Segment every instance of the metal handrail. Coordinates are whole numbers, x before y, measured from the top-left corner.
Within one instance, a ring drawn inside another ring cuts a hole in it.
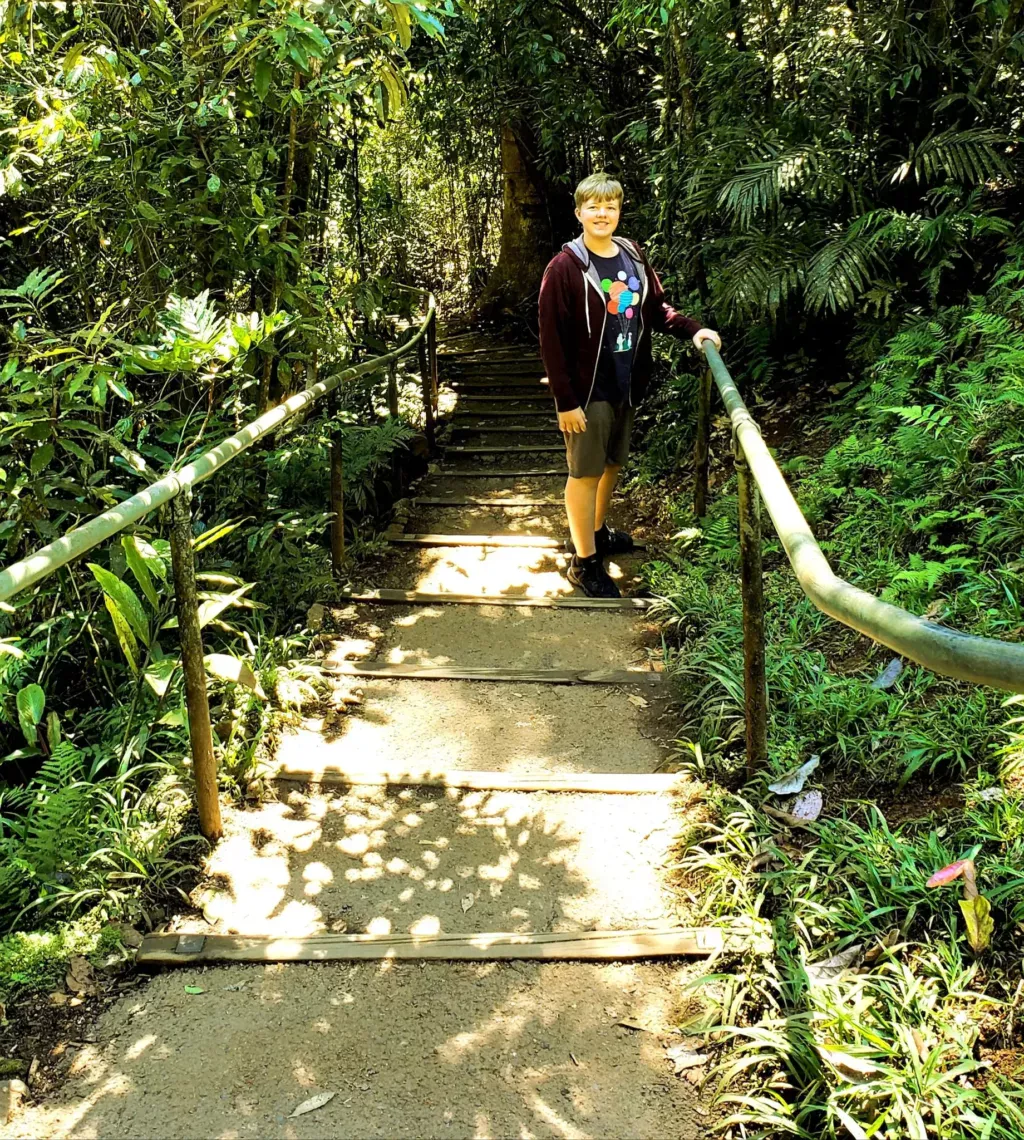
[[[832,570],[717,350],[708,340],[701,344],[713,377],[729,415],[735,440],[764,501],[791,565],[804,592],[819,610],[939,674],[1015,692],[1024,692],[1024,645],[962,633],[915,615],[898,606],[883,601],[839,577]]]
[[[347,381],[388,366],[412,350],[425,337],[436,318],[436,303],[433,294],[425,290],[416,290],[427,297],[427,315],[414,336],[392,352],[335,373],[289,398],[180,469],[164,476],[116,506],[107,510],[0,572],[0,601],[4,601],[47,577],[54,572],[209,477],[259,440]]]

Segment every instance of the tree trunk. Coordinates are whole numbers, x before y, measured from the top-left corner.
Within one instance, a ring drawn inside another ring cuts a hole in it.
[[[524,124],[506,124],[502,126],[501,153],[503,188],[501,243],[499,259],[480,300],[478,315],[490,318],[514,312],[517,306],[538,292],[544,268],[555,251],[555,242],[550,226],[543,178],[537,168],[534,156],[527,148],[531,133]]]

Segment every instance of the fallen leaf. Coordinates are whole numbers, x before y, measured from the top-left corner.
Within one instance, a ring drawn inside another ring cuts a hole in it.
[[[303,1102],[293,1110],[289,1118],[294,1118],[316,1110],[322,1107],[328,1103],[336,1096],[336,1092],[332,1091],[317,1094]]]
[[[883,671],[871,682],[870,687],[879,690],[886,690],[892,687],[902,672],[904,667],[902,660],[899,658],[893,658]]]
[[[461,906],[463,913],[466,913],[474,904],[476,900],[475,894],[471,894],[461,897]]]
[[[883,1072],[879,1067],[860,1057],[835,1049],[823,1046],[817,1046],[817,1050],[820,1056],[837,1070],[840,1074],[848,1079],[871,1078],[879,1075]]]
[[[804,792],[796,796],[787,807],[789,812],[794,818],[808,822],[812,822],[820,816],[823,805],[823,793],[817,789]]]
[[[762,809],[767,815],[791,828],[809,828],[809,822],[788,812],[774,808],[769,805],[762,805]]]
[[[769,785],[769,790],[779,795],[790,795],[801,792],[809,776],[820,765],[820,756],[815,754],[811,756],[809,760],[799,767],[787,773],[774,783]]]
[[[692,1051],[682,1044],[666,1049],[666,1055],[673,1062],[675,1075],[678,1075],[685,1070],[705,1064],[709,1059],[708,1055]]]
[[[224,988],[225,991],[236,992],[244,990],[247,984],[245,981],[227,985]]]
[[[864,959],[865,963],[870,965],[877,961],[881,956],[883,951],[895,945],[899,938],[900,931],[898,927],[893,927],[886,934],[877,944],[865,952]]]
[[[935,599],[928,607],[922,616],[925,620],[932,621],[939,617],[945,607],[945,600],[941,599]]]
[[[620,1019],[617,1024],[626,1028],[643,1032],[654,1033],[657,1031],[651,1027],[629,1019]]]
[[[641,696],[633,694],[628,696],[628,701],[637,707],[643,709],[649,707],[649,702]]]
[[[994,802],[1003,800],[1005,795],[1003,788],[993,786],[982,790],[980,793],[980,799],[985,802]]]
[[[963,875],[967,867],[972,861],[968,859],[963,859],[950,864],[936,872],[927,880],[926,886],[931,888],[945,885],[954,881]]]
[[[824,960],[806,965],[805,970],[808,979],[812,985],[823,985],[841,976],[844,971],[860,964],[864,957],[862,944],[857,943],[839,952]]]
[[[325,612],[324,606],[319,603],[313,603],[309,608],[307,612],[306,619],[307,628],[312,632],[319,630],[322,626],[324,622]]]
[[[81,995],[96,995],[98,991],[92,966],[84,956],[75,956],[70,959],[65,978],[66,987],[70,992]]]
[[[195,995],[204,993],[205,991],[203,987],[194,985],[187,985],[183,987],[186,994]]]

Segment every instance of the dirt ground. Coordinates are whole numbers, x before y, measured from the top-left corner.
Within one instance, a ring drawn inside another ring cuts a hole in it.
[[[705,1062],[677,1075],[666,1049],[703,1047],[685,1036],[690,984],[715,967],[704,961],[423,963],[379,962],[168,968],[118,999],[72,1048],[64,1086],[25,1110],[0,1136],[52,1138],[418,1137],[695,1140],[712,1135]],[[649,929],[685,924],[672,881],[672,850],[689,797],[472,791],[397,786],[338,788],[281,781],[258,804],[225,811],[225,837],[210,854],[191,909],[171,918],[168,930],[295,937],[318,932],[412,934]],[[576,685],[329,678],[318,715],[307,716],[280,737],[276,759],[287,768],[326,772],[335,766],[562,774],[580,772],[653,773],[671,754],[659,728],[668,697],[665,685]],[[637,613],[482,606],[337,606],[327,659],[434,665],[650,670],[658,653]],[[374,568],[367,586],[489,594],[569,594],[564,553],[538,548],[400,548]],[[563,535],[557,507],[510,512],[466,507],[413,509],[406,530]],[[562,479],[464,478],[449,465],[415,492],[426,495],[560,494]],[[637,586],[642,554],[613,559],[609,569],[628,593]],[[501,459],[504,470],[560,466],[558,455],[526,453]],[[335,1095],[307,1114],[292,1115],[310,1096]],[[362,704],[345,705],[357,687]]]

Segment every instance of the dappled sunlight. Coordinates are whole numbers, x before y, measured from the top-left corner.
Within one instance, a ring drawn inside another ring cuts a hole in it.
[[[286,938],[326,931],[431,934],[464,928],[471,910],[473,929],[516,932],[661,925],[672,910],[656,869],[667,857],[673,829],[671,805],[664,797],[638,796],[625,816],[612,798],[575,795],[389,789],[381,787],[313,797],[322,808],[320,821],[307,818],[309,798],[293,790],[287,800],[230,816],[227,836],[208,858],[210,885],[200,891],[204,917],[225,932]]]

